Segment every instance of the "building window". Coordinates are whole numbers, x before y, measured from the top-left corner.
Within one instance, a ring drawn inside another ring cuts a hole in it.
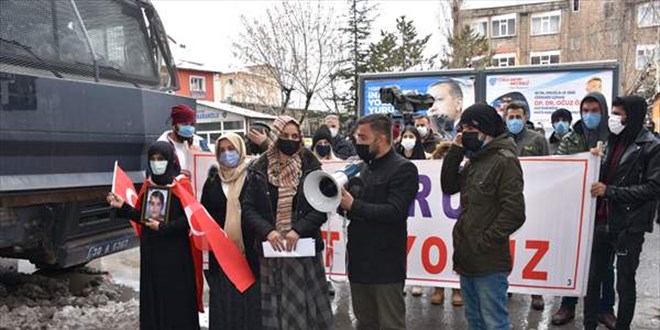
[[[470,22],[469,26],[476,34],[481,36],[488,37],[488,23],[486,19],[482,19],[484,20],[479,20]]]
[[[637,17],[638,27],[645,27],[660,26],[660,1],[655,0],[649,2],[638,5],[637,9]]]
[[[513,15],[497,16],[492,18],[491,26],[492,26],[491,32],[493,38],[516,36],[516,18],[515,14],[511,14]]]
[[[535,36],[537,35],[541,35],[556,34],[560,32],[560,23],[561,11],[555,11],[551,12],[532,15],[531,22],[531,35]]]
[[[579,12],[580,8],[580,1],[578,0],[572,0],[572,11],[575,12]]]
[[[542,65],[555,64],[559,63],[560,57],[560,51],[550,51],[548,52],[532,52],[530,55],[530,61],[531,65]]]
[[[190,82],[189,80],[190,86],[190,91],[193,92],[205,92],[206,86],[205,81],[205,77],[194,76],[190,76]]]
[[[492,66],[497,67],[502,67],[515,66],[516,62],[516,57],[515,53],[508,53],[506,54],[497,54],[493,56],[492,61]]]
[[[244,122],[242,121],[224,121],[223,124],[224,125],[223,127],[225,131],[230,130],[242,130],[244,127]]]
[[[638,45],[636,49],[636,69],[641,70],[645,68],[649,63],[655,60],[660,60],[660,45],[649,44],[647,45]]]

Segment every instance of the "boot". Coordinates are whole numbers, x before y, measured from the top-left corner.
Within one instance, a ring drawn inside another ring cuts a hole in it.
[[[460,289],[452,289],[452,305],[458,307],[463,306],[463,300]]]
[[[531,305],[533,309],[540,311],[544,309],[544,301],[542,296],[540,295],[532,295]]]
[[[431,298],[431,304],[436,305],[441,305],[443,304],[444,296],[444,288],[440,288],[436,287],[434,290],[434,292]]]
[[[598,317],[598,321],[604,325],[609,329],[611,330],[615,330],[616,328],[616,321],[617,321],[616,317],[612,314],[599,314]]]
[[[575,310],[563,307],[559,307],[561,308],[553,315],[551,323],[558,326],[567,324],[568,323],[575,318]]]

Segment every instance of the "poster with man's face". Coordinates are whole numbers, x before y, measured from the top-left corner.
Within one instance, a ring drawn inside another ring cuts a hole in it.
[[[538,127],[543,127],[548,135],[552,128],[551,119],[551,113],[560,108],[564,108],[572,112],[574,124],[580,117],[580,104],[583,97],[592,92],[599,92],[603,94],[608,104],[608,108],[611,108],[611,104],[613,80],[613,72],[609,70],[585,70],[581,71],[522,73],[506,73],[490,74],[486,76],[486,100],[502,114],[510,101],[521,101],[526,103],[529,109],[528,120],[532,122]]]
[[[142,222],[146,222],[150,220],[165,222],[169,216],[170,197],[170,193],[169,189],[157,188],[149,188],[147,191],[143,207]]]
[[[435,98],[434,104],[428,110],[426,114],[435,116],[444,115],[457,122],[464,108],[475,103],[475,95],[474,76],[470,75],[453,76],[440,75],[436,76],[417,77],[394,79],[390,78],[384,79],[365,79],[363,93],[361,100],[362,104],[362,116],[378,113],[392,114],[394,117],[402,115],[389,104],[383,104],[380,100],[380,88],[394,86],[400,88],[402,95],[413,92],[419,94],[429,94]]]

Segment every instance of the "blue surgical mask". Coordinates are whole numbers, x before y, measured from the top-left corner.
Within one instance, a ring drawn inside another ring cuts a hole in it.
[[[558,121],[553,124],[553,127],[555,131],[555,133],[561,136],[565,135],[569,130],[569,123],[565,121]]]
[[[195,127],[191,125],[180,125],[178,128],[177,134],[182,137],[185,138],[192,138],[195,133]]]
[[[583,112],[582,117],[583,122],[587,129],[591,130],[595,130],[599,125],[600,124],[602,115],[599,113],[584,113]]]
[[[515,135],[519,134],[523,129],[524,127],[524,122],[520,119],[510,119],[506,121],[507,127],[510,132]]]
[[[168,163],[168,161],[166,160],[163,160],[159,161],[150,161],[150,166],[153,174],[156,175],[163,175],[166,171]]]
[[[229,151],[221,152],[218,158],[218,162],[225,167],[234,168],[239,165],[240,157],[240,155],[238,151],[234,150],[227,150]]]

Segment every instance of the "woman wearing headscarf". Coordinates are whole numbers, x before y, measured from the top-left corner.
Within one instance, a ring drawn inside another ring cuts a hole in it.
[[[424,147],[421,141],[421,137],[415,127],[408,125],[403,130],[401,133],[401,138],[399,142],[396,146],[396,151],[402,156],[410,160],[423,160],[428,158],[425,152]]]
[[[117,215],[135,222],[140,229],[140,329],[199,329],[198,308],[195,268],[189,236],[189,226],[180,199],[170,190],[167,218],[163,221],[148,219],[141,223],[141,211],[127,204],[120,196],[109,192],[107,199],[111,207],[118,209]],[[150,187],[172,187],[181,171],[174,153],[174,149],[168,142],[156,141],[148,148],[149,170],[150,175],[144,184]],[[142,199],[147,197],[141,192],[137,205],[142,205]]]
[[[327,216],[311,207],[303,193],[303,183],[308,174],[321,168],[320,162],[308,149],[304,148],[300,125],[296,120],[288,116],[280,116],[273,122],[273,128],[277,136],[277,141],[249,167],[245,191],[242,201],[244,226],[256,235],[256,243],[261,247],[261,242],[268,241],[276,251],[293,251],[299,238],[315,238],[316,255],[312,257],[290,258],[260,258],[262,325],[264,329],[332,329],[332,314],[321,253],[323,246],[319,227],[326,221]]]
[[[340,161],[341,159],[336,157],[332,149],[332,137],[331,133],[329,129],[326,125],[322,125],[315,133],[313,137],[311,149],[313,153],[319,160],[324,161]]]
[[[219,166],[218,174],[208,178],[204,185],[201,197],[201,202],[204,207],[246,257],[253,273],[259,275],[258,258],[253,246],[254,238],[250,231],[242,231],[242,209],[240,201],[240,197],[244,190],[248,164],[246,157],[246,148],[243,139],[235,133],[225,133],[216,142],[216,155]],[[260,299],[258,282],[245,292],[241,294],[224,273],[213,253],[209,251],[209,270],[206,277],[209,285],[209,330],[225,329],[248,330],[261,329]]]

